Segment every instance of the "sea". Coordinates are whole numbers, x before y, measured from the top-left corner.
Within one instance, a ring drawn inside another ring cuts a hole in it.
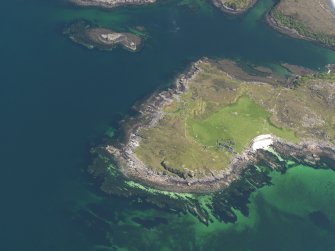
[[[335,171],[313,168],[299,165],[282,174],[276,172],[272,174],[272,185],[259,189],[250,196],[248,217],[236,212],[238,219],[236,223],[213,222],[207,226],[193,216],[159,208],[122,197],[106,195],[99,190],[100,181],[90,176],[86,171],[92,160],[90,149],[100,144],[117,129],[118,121],[131,114],[133,105],[157,90],[171,85],[176,77],[193,62],[203,57],[214,59],[224,58],[234,60],[243,64],[269,67],[278,74],[287,74],[281,63],[296,64],[316,70],[323,70],[326,64],[335,63],[335,52],[310,42],[294,39],[278,33],[266,24],[263,16],[276,2],[271,0],[259,0],[258,4],[248,12],[240,16],[231,16],[215,8],[207,0],[159,0],[157,4],[104,10],[97,8],[83,8],[75,6],[64,0],[12,0],[2,2],[0,21],[0,251],[92,251],[96,250],[173,251],[203,250],[246,251],[328,251],[335,250]],[[90,50],[71,41],[61,32],[69,23],[82,19],[118,31],[126,31],[139,26],[144,28],[147,36],[141,51],[134,53],[118,48],[112,51]]]

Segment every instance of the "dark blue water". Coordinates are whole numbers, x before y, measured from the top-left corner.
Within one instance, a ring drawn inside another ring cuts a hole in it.
[[[284,62],[306,66],[316,69],[328,63],[335,63],[335,53],[307,42],[296,40],[277,34],[262,21],[261,13],[273,3],[267,0],[263,1],[248,15],[237,18],[227,16],[205,3],[186,8],[172,2],[136,8],[123,8],[111,11],[75,8],[62,1],[22,0],[13,0],[2,4],[0,19],[0,133],[1,202],[0,207],[0,250],[10,251],[79,250],[94,250],[93,246],[114,243],[129,250],[201,250],[211,243],[219,243],[220,236],[213,240],[202,237],[204,227],[190,216],[177,216],[150,209],[138,208],[125,199],[105,197],[97,191],[94,181],[87,176],[85,171],[90,161],[89,149],[101,139],[106,129],[128,112],[132,104],[154,90],[167,85],[191,62],[203,56],[237,59],[271,67],[280,72],[278,64]],[[85,18],[111,28],[125,29],[138,25],[144,26],[150,36],[141,52],[134,54],[118,49],[112,52],[91,51],[71,42],[61,34],[62,26],[78,18]],[[169,222],[148,229],[130,220],[137,215],[145,218],[163,215]],[[114,223],[107,223],[87,211],[93,204],[96,211],[109,210]],[[334,228],[316,237],[315,243],[327,241],[331,243],[319,250],[334,250],[333,242],[328,239]],[[316,213],[311,216],[311,220],[326,222],[328,218]],[[246,250],[244,246],[236,246],[230,242],[226,250]],[[222,250],[215,245],[206,250]],[[301,250],[316,250],[309,247],[300,246]],[[112,232],[113,238],[106,238],[106,232]],[[256,249],[257,242],[251,250],[270,250],[265,248]],[[284,227],[286,222],[278,221],[279,226]],[[188,230],[184,238],[178,236]],[[129,241],[129,236],[133,236],[136,240]],[[335,177],[328,175],[331,183]],[[232,233],[238,239],[238,231]],[[161,248],[163,241],[166,249]],[[287,248],[278,250],[296,250]]]

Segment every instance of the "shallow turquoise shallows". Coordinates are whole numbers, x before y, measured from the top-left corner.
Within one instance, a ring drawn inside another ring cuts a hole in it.
[[[159,88],[165,87],[192,62],[202,57],[235,59],[243,62],[270,67],[279,74],[285,74],[279,63],[297,64],[315,69],[322,68],[329,63],[335,63],[335,53],[309,42],[296,40],[276,33],[263,20],[263,15],[273,4],[271,0],[261,0],[250,12],[240,17],[229,16],[214,8],[205,1],[162,1],[156,5],[118,9],[107,11],[90,8],[77,8],[61,0],[13,0],[2,2],[0,20],[0,116],[0,251],[26,251],[155,250],[300,250],[321,251],[335,250],[335,203],[334,198],[335,172],[327,170],[317,170],[302,166],[291,169],[284,175],[273,173],[273,186],[265,187],[254,193],[250,199],[250,215],[246,217],[241,215],[235,225],[216,222],[207,227],[192,216],[163,210],[125,198],[109,197],[99,192],[98,182],[86,174],[86,169],[91,161],[89,151],[91,147],[100,143],[106,132],[116,125],[118,120],[130,112],[131,105]],[[137,26],[143,26],[149,35],[142,50],[138,53],[132,53],[119,49],[109,52],[90,50],[73,43],[61,34],[65,25],[78,19],[85,19],[121,32]]]

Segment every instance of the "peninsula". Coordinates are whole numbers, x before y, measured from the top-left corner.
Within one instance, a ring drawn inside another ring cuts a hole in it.
[[[252,164],[261,162],[264,157],[264,150],[276,151],[287,158],[310,164],[324,165],[323,160],[335,168],[335,77],[332,72],[319,74],[315,73],[300,77],[296,76],[285,81],[270,74],[262,77],[249,75],[243,71],[233,62],[224,60],[212,61],[204,59],[194,63],[189,70],[178,78],[174,87],[153,95],[138,107],[139,116],[126,122],[126,137],[125,142],[106,146],[105,150],[112,155],[123,175],[159,189],[177,192],[212,192],[228,187],[231,182],[238,179],[242,171]]]
[[[123,48],[132,52],[135,52],[139,50],[142,43],[142,39],[138,36],[134,34],[126,32],[115,32],[109,29],[105,28],[98,27],[88,22],[81,20],[70,25],[64,30],[64,34],[68,36],[72,40],[77,43],[82,45],[90,49],[97,48],[103,50],[111,50],[119,45]]]

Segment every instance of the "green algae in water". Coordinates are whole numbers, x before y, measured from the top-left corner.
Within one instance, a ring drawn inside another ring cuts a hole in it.
[[[189,214],[177,214],[154,208],[138,208],[133,205],[118,212],[122,221],[112,223],[106,231],[110,243],[104,247],[117,247],[121,250],[259,250],[285,250],[324,251],[332,250],[335,246],[335,241],[333,237],[335,232],[335,196],[335,172],[331,170],[317,169],[301,165],[296,165],[284,174],[275,171],[270,174],[273,185],[264,187],[252,193],[248,206],[250,211],[249,216],[244,216],[236,209],[237,219],[236,223],[223,223],[217,220],[213,221],[207,226]],[[208,207],[212,199],[211,195],[198,196],[201,205]],[[141,219],[143,223],[139,223],[133,219]],[[103,246],[97,244],[97,250]],[[131,235],[131,242],[128,240]]]
[[[274,4],[272,0],[261,0],[263,1],[258,1],[254,7],[246,13],[246,16],[244,20],[246,26],[251,28],[255,26],[260,19],[262,19],[266,12],[270,10],[270,9],[273,5]]]
[[[115,129],[111,127],[110,127],[104,132],[106,133],[104,133],[107,137],[112,138],[115,136]]]
[[[188,193],[184,193],[170,192],[156,189],[152,188],[146,186],[141,184],[134,181],[125,181],[126,185],[132,188],[137,189],[144,191],[153,195],[164,195],[170,197],[170,198],[180,200],[180,199],[185,200],[194,198],[194,196],[192,194]]]
[[[268,188],[263,188],[263,197],[265,202],[270,204],[279,211],[295,215],[299,217],[305,217],[310,214],[317,211],[321,211],[328,216],[331,222],[335,223],[335,172],[331,170],[318,170],[300,165],[290,169],[286,174],[282,176],[277,173],[272,174],[273,178],[272,180],[274,185]],[[286,202],[290,200],[290,204]]]

